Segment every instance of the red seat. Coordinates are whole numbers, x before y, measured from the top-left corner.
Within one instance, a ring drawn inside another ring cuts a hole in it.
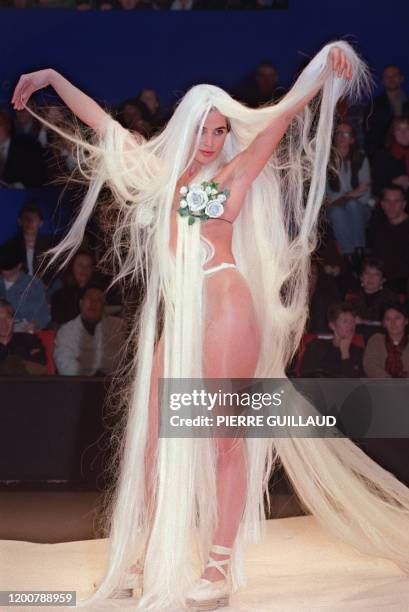
[[[46,352],[47,366],[47,374],[56,374],[56,368],[53,357],[54,353],[55,341],[55,332],[52,330],[40,330],[35,333],[39,338],[44,346]]]

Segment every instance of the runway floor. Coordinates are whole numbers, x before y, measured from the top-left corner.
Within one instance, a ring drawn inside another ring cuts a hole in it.
[[[248,577],[248,585],[233,596],[229,607],[222,610],[228,612],[267,612],[272,611],[289,612],[330,610],[334,612],[343,612],[355,610],[409,611],[409,577],[402,573],[393,563],[361,554],[352,547],[342,544],[322,529],[311,516],[303,516],[267,521],[266,538],[259,544],[248,547],[246,558]],[[93,583],[102,577],[107,544],[105,539],[48,544],[9,540],[0,540],[0,590],[77,590],[77,600],[89,594]],[[137,599],[109,600],[97,609],[102,612],[117,609],[136,609]],[[34,610],[45,609],[37,606],[26,608],[9,607],[10,610]],[[47,606],[46,610],[60,610],[63,608]]]

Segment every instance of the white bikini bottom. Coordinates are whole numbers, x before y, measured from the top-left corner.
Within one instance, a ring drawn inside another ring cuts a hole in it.
[[[221,263],[217,265],[204,270],[203,271],[205,275],[217,272],[218,271],[229,268],[237,268],[236,264],[232,263],[225,262],[221,262]]]

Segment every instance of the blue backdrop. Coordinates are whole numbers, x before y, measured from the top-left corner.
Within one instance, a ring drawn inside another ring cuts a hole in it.
[[[155,87],[165,103],[172,103],[178,94],[191,84],[208,81],[229,89],[262,58],[270,58],[276,63],[284,85],[288,85],[301,62],[314,53],[327,41],[342,37],[354,42],[377,76],[385,63],[398,63],[409,76],[409,59],[407,51],[409,16],[409,2],[405,0],[391,0],[387,3],[316,0],[290,0],[290,9],[282,11],[243,12],[239,11],[221,12],[82,12],[59,10],[0,10],[1,33],[0,42],[0,99],[7,102],[19,73],[46,67],[54,67],[95,98],[115,103],[135,94],[143,86]]]

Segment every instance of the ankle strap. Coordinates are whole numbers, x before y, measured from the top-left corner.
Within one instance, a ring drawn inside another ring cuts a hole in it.
[[[227,570],[222,566],[228,565],[230,560],[229,558],[221,560],[213,558],[209,556],[209,561],[208,559],[207,567],[214,567],[227,579]],[[218,554],[228,555],[230,557],[232,549],[230,548],[218,545],[213,545],[209,551]]]
[[[213,544],[210,550],[210,551],[215,553],[218,554],[229,555],[230,557],[232,550],[232,548],[227,547],[215,544],[214,546]]]

